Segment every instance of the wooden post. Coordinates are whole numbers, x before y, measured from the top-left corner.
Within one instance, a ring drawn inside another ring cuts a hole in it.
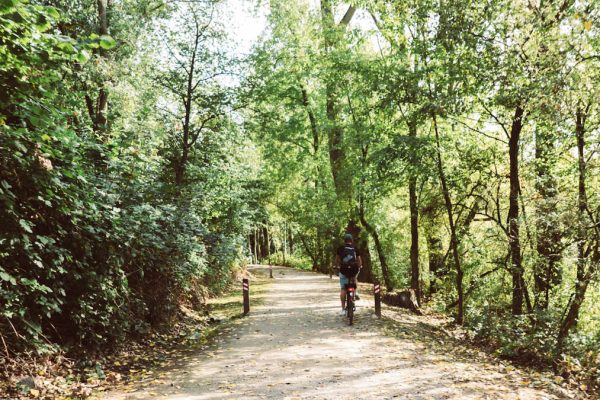
[[[375,313],[378,318],[381,318],[381,301],[380,286],[379,282],[376,281],[374,284],[374,291],[375,309]]]
[[[249,298],[249,280],[245,277],[242,282],[243,282],[243,306],[244,312],[243,310],[243,315],[247,315],[248,314],[250,309]]]
[[[272,279],[273,279],[273,275],[272,266],[269,266],[269,278]]]

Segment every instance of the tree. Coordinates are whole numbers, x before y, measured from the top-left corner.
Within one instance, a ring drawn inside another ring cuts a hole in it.
[[[225,52],[216,45],[224,37],[214,20],[217,4],[209,3],[208,5],[184,4],[176,9],[178,24],[171,33],[166,31],[164,41],[169,57],[163,71],[159,72],[158,81],[169,95],[162,109],[165,114],[175,122],[171,135],[173,143],[172,165],[175,185],[179,192],[186,181],[186,172],[190,156],[202,144],[202,140],[219,126],[219,118],[224,115],[227,102],[227,93],[217,78],[228,73]]]

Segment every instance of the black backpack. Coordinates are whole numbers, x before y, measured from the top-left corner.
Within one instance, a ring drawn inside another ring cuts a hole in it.
[[[340,256],[341,260],[341,264],[340,271],[344,276],[348,277],[352,277],[357,274],[359,269],[357,259],[356,250],[351,246],[345,245],[342,249]]]

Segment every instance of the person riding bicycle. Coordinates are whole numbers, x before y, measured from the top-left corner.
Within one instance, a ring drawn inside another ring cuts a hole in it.
[[[362,266],[362,260],[358,250],[353,246],[353,237],[349,232],[344,235],[344,245],[337,248],[335,263],[336,268],[339,269],[340,289],[340,297],[342,310],[341,315],[345,314],[346,298],[346,290],[345,285],[356,278]],[[358,295],[355,291],[355,300],[359,299]]]

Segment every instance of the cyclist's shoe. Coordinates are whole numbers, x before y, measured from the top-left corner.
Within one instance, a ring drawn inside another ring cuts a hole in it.
[[[360,300],[360,298],[358,294],[356,292],[354,299],[355,300]]]
[[[344,309],[342,309],[339,314],[339,315],[344,316],[346,315],[346,310]]]

